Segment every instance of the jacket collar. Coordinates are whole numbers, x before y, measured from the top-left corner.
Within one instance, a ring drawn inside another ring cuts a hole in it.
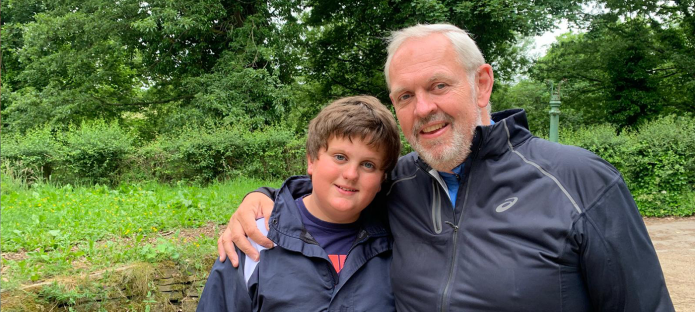
[[[325,253],[322,248],[313,242],[313,237],[305,230],[299,210],[295,203],[295,199],[311,193],[312,189],[311,179],[307,176],[294,176],[285,181],[281,187],[275,199],[275,205],[269,221],[270,229],[268,233],[268,238],[281,247],[291,250],[303,253],[308,256],[320,256]],[[387,236],[388,232],[384,222],[385,206],[379,204],[379,200],[375,200],[372,204],[363,210],[358,221],[361,228],[369,237],[380,237]]]
[[[509,150],[509,144],[515,146],[523,142],[533,136],[528,129],[528,125],[524,109],[510,109],[491,114],[491,117],[495,124],[488,126],[477,126],[471,147],[471,152],[468,159],[463,162],[469,163],[472,159],[479,159],[492,157],[500,155]],[[418,156],[418,164],[428,172],[433,169]]]

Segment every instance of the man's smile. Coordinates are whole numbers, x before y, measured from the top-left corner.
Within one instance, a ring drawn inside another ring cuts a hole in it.
[[[436,123],[438,124],[428,126],[423,128],[420,132],[422,134],[428,135],[430,134],[434,134],[439,130],[449,125],[448,123],[444,122],[440,123]]]

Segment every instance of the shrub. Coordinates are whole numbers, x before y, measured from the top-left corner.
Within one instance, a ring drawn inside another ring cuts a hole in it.
[[[659,215],[663,214],[676,215],[692,214],[695,210],[688,194],[695,191],[695,123],[692,119],[669,116],[654,121],[643,126],[640,131],[629,134],[632,142],[629,157],[631,170],[628,171],[628,178],[634,190],[633,194],[645,215]]]
[[[120,127],[118,123],[112,123],[108,124],[102,120],[91,122],[83,122],[80,127],[70,126],[67,132],[63,133],[64,148],[61,157],[61,163],[67,170],[70,179],[77,181],[85,180],[89,182],[114,184],[118,182],[120,170],[126,157],[132,151],[134,136]]]
[[[628,171],[627,165],[625,157],[630,144],[628,136],[620,136],[616,135],[616,130],[614,126],[607,124],[588,127],[583,127],[576,131],[563,131],[560,135],[560,143],[571,145],[578,146],[593,152],[598,155],[611,164],[624,174]]]
[[[606,125],[565,132],[561,134],[562,143],[580,146],[597,154],[615,166],[623,175],[642,214],[646,216],[687,215],[695,214],[695,203],[691,200],[695,195],[695,123],[692,119],[668,116],[653,121],[643,126],[638,131],[628,131],[616,136],[614,127]]]
[[[9,135],[2,138],[2,162],[6,174],[13,173],[14,177],[24,181],[32,181],[43,178],[48,179],[56,166],[59,154],[60,146],[52,134],[49,126],[43,127],[28,131],[25,135],[17,134]]]
[[[229,127],[220,127],[209,125],[204,127],[186,128],[176,134],[158,137],[155,141],[139,149],[130,161],[131,168],[148,173],[146,178],[162,181],[170,181],[187,180],[199,182],[209,182],[215,180],[244,176],[265,179],[283,179],[290,175],[303,173],[305,166],[304,140],[295,136],[292,131],[282,127],[270,127],[252,132],[243,126]]]

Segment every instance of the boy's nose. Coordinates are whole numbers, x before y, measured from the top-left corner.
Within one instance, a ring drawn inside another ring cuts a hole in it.
[[[358,165],[349,165],[344,168],[342,175],[343,173],[343,178],[347,180],[356,180],[359,174],[358,171]]]

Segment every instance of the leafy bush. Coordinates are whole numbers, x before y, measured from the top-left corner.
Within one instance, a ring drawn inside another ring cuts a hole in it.
[[[571,145],[578,146],[591,151],[598,155],[610,163],[624,175],[629,170],[626,155],[630,146],[629,137],[624,135],[616,135],[616,127],[607,124],[589,127],[583,127],[576,131],[563,131],[560,135],[560,143]]]
[[[615,127],[607,125],[565,132],[561,134],[562,143],[580,146],[597,154],[615,166],[623,175],[642,214],[646,216],[689,215],[695,214],[695,152],[695,123],[692,119],[667,116],[646,124],[637,131],[629,131],[617,136]]]
[[[134,136],[123,129],[116,122],[108,124],[102,120],[88,123],[84,122],[80,127],[70,126],[69,130],[63,134],[64,148],[61,157],[61,163],[67,170],[70,179],[80,181],[85,180],[90,182],[116,184],[120,170],[126,157],[133,147]]]
[[[306,166],[304,139],[286,126],[275,126],[253,131],[248,125],[222,126],[211,125],[185,128],[159,137],[137,149],[133,148],[134,136],[115,123],[108,124],[101,121],[74,126],[56,138],[48,127],[28,132],[24,135],[3,135],[2,154],[4,177],[27,182],[53,175],[53,181],[66,182],[78,181],[115,184],[122,182],[146,180],[164,182],[188,181],[205,183],[241,177],[281,180],[291,175],[304,174]],[[680,117],[665,117],[644,125],[637,131],[624,131],[618,136],[613,126],[602,125],[576,130],[564,130],[560,135],[561,142],[582,147],[594,152],[615,166],[623,174],[643,216],[695,215],[695,120]],[[412,150],[403,137],[404,154]]]
[[[174,135],[161,136],[149,144],[139,149],[131,159],[131,167],[138,172],[131,175],[146,175],[146,179],[165,181],[187,180],[201,182],[209,182],[215,180],[243,176],[267,179],[281,179],[294,174],[302,174],[305,164],[304,140],[295,136],[290,130],[280,127],[271,127],[251,132],[243,126],[227,127],[206,126],[208,127],[187,128]]]
[[[50,127],[47,126],[31,130],[24,135],[16,133],[2,138],[2,162],[6,174],[13,173],[14,177],[24,181],[30,181],[50,177],[57,163],[60,146],[51,132]]]
[[[695,123],[692,119],[669,116],[644,125],[639,131],[629,135],[632,141],[630,153],[630,169],[628,178],[635,190],[633,195],[638,203],[647,215],[657,215],[666,214],[677,215],[692,214],[695,210],[695,204],[690,197],[695,190]]]

